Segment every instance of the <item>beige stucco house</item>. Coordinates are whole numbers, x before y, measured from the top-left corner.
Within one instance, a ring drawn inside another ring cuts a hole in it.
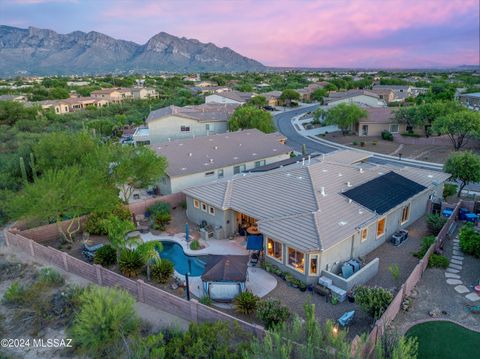
[[[368,114],[366,118],[361,118],[355,127],[355,132],[360,136],[381,136],[382,131],[388,131],[393,134],[406,132],[406,125],[398,123],[395,119],[393,111],[389,107],[385,108],[365,108]]]
[[[140,87],[135,87],[131,89],[131,94],[132,92],[133,99],[142,99],[140,100],[158,98],[159,96],[158,92],[154,88]]]
[[[229,91],[224,91],[220,93],[216,93],[209,95],[205,97],[205,103],[209,104],[210,103],[231,104],[235,104],[240,105],[244,104],[255,95],[251,93],[246,93],[233,90]]]
[[[111,103],[119,103],[125,100],[132,99],[133,97],[132,90],[127,88],[106,88],[108,89],[97,90],[92,92],[91,95],[92,98],[100,99],[104,99]]]
[[[324,98],[324,103],[330,107],[335,106],[341,103],[351,103],[356,104],[362,107],[386,107],[387,103],[377,94],[370,91],[364,90],[350,90],[343,92],[330,92],[328,97]]]

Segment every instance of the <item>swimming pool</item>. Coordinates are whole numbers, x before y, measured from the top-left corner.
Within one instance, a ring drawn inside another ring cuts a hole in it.
[[[200,276],[204,273],[205,267],[206,262],[198,257],[194,256],[187,256],[184,252],[182,246],[174,242],[166,241],[162,241],[163,246],[163,250],[160,254],[160,258],[171,260],[174,264],[174,268],[179,274],[184,275],[189,271],[191,276]],[[190,271],[189,268],[189,260],[190,262]]]

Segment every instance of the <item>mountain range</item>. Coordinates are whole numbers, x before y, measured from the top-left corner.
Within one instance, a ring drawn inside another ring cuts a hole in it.
[[[26,29],[0,25],[0,76],[4,77],[20,75],[59,75],[82,74],[129,73],[188,72],[229,72],[262,71],[267,68],[259,62],[241,55],[226,47],[221,48],[211,43],[203,43],[194,39],[181,38],[162,32],[149,39],[145,44],[141,45],[131,41],[119,40],[98,32],[92,31],[88,33],[77,31],[66,34],[60,34],[52,30],[30,27]]]

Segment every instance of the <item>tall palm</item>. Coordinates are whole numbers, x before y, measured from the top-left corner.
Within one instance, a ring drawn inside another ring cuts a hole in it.
[[[163,249],[163,244],[159,241],[149,241],[138,246],[137,249],[142,256],[146,265],[147,271],[147,278],[150,282],[151,278],[151,266],[161,260],[159,254]]]

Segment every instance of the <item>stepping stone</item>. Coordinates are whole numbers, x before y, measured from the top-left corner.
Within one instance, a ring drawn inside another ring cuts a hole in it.
[[[452,259],[463,261],[464,257],[462,256],[454,255],[453,254]]]
[[[451,268],[447,268],[446,271],[450,273],[459,273],[459,270]]]
[[[459,239],[454,239],[453,242],[455,243],[459,243],[460,242]]]
[[[449,261],[454,264],[462,265],[463,263],[463,261],[462,260],[452,259]]]
[[[474,293],[470,293],[465,296],[466,298],[473,302],[480,300],[480,296],[478,294]]]
[[[460,249],[459,245],[454,245],[453,248],[455,250],[460,250]]]
[[[451,273],[445,273],[445,277],[447,278],[460,279],[461,277],[459,275]]]
[[[462,285],[458,285],[454,288],[455,290],[455,291],[461,294],[467,293],[470,292],[468,288],[466,286]]]
[[[462,270],[462,266],[460,265],[455,264],[451,263],[450,262],[449,268],[457,269],[458,270]]]
[[[464,255],[463,254],[463,252],[455,250],[453,250],[453,255],[460,256]]]
[[[453,285],[457,285],[462,284],[462,281],[458,279],[448,279],[446,280],[447,284]]]

